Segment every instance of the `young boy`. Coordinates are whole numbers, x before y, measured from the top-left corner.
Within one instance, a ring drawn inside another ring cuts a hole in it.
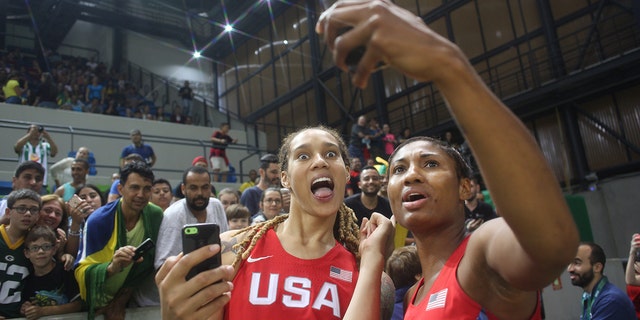
[[[237,230],[242,229],[249,226],[249,221],[251,213],[248,208],[240,204],[232,204],[227,207],[225,211],[227,216],[228,226],[229,230]]]
[[[0,224],[0,265],[4,266],[0,270],[0,277],[1,291],[7,293],[0,296],[0,317],[13,318],[20,317],[21,293],[24,284],[23,280],[29,275],[29,262],[23,253],[25,235],[38,219],[41,205],[41,200],[39,195],[34,191],[30,189],[20,189],[10,193],[7,198],[7,207],[4,214],[8,219],[9,225]]]
[[[404,316],[404,310],[403,301],[407,292],[421,277],[421,273],[422,273],[420,261],[415,246],[406,246],[395,249],[391,255],[387,260],[385,270],[392,280],[396,289],[395,303],[392,318],[392,320],[401,320]]]
[[[78,285],[72,272],[64,271],[64,263],[54,261],[57,245],[56,236],[51,229],[45,226],[34,226],[27,235],[25,242],[24,254],[32,263],[32,273],[25,279],[22,294],[22,302],[21,313],[29,319],[34,319],[45,316],[79,312],[83,306],[80,299]]]

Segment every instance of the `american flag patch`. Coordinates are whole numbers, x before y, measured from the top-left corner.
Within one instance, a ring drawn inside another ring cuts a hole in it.
[[[344,281],[348,282],[352,282],[353,272],[351,271],[344,270],[334,266],[330,266],[330,277],[338,279]]]
[[[430,295],[426,309],[427,310],[435,309],[439,308],[443,308],[445,307],[446,299],[448,288],[439,291],[435,293]]]

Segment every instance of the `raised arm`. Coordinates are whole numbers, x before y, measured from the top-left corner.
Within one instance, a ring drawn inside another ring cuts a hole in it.
[[[361,256],[359,275],[356,287],[349,306],[343,319],[353,320],[356,319],[381,319],[381,312],[385,307],[381,301],[381,295],[388,295],[388,292],[381,291],[391,289],[387,284],[383,285],[382,277],[385,262],[389,252],[393,247],[394,230],[391,221],[378,213],[374,213],[370,220],[364,217],[363,226],[360,233],[360,245],[359,249]],[[377,308],[372,306],[379,306],[382,308]]]
[[[55,142],[50,135],[46,129],[43,129],[42,133],[42,137],[49,143],[50,147],[50,155],[51,157],[55,157],[56,156],[58,152],[58,148]]]
[[[20,155],[24,146],[30,139],[32,135],[37,135],[38,131],[37,126],[35,126],[31,125],[27,133],[16,141],[16,143],[14,146],[14,150],[16,154]]]
[[[416,80],[434,82],[447,101],[449,109],[469,143],[501,216],[505,218],[476,231],[475,237],[480,251],[478,261],[486,264],[510,284],[524,290],[533,290],[543,287],[559,275],[576,253],[578,241],[577,230],[556,180],[532,136],[521,122],[484,84],[459,48],[427,27],[420,18],[388,1],[351,1],[339,4],[321,16],[316,30],[324,34],[325,40],[332,51],[336,65],[346,71],[351,71],[353,84],[364,88],[370,75],[381,62]],[[366,51],[357,66],[348,67],[345,61],[348,53],[362,44],[366,44]],[[347,26],[354,28],[338,37],[340,30]]]
[[[640,286],[640,275],[635,270],[636,258],[640,250],[640,234],[636,233],[632,237],[627,266],[625,272],[625,281],[627,285]]]

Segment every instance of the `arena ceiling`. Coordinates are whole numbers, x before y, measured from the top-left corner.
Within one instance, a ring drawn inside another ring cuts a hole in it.
[[[128,30],[153,36],[177,40],[187,47],[191,47],[195,44],[197,48],[208,47],[203,55],[213,58],[223,57],[234,51],[229,37],[224,35],[224,26],[231,22],[238,32],[234,33],[233,44],[237,47],[265,26],[271,23],[271,19],[279,15],[291,4],[283,1],[267,0],[248,1],[242,0],[197,1],[191,0],[43,0],[39,1],[17,0],[0,0],[0,8],[6,6],[6,19],[14,23],[36,26],[44,45],[49,48],[57,48],[77,20]]]

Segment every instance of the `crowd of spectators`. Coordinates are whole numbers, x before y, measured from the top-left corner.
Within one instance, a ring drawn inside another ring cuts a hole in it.
[[[188,124],[192,123],[192,119],[175,100],[170,104],[163,103],[157,90],[136,87],[129,79],[126,73],[119,72],[102,62],[80,57],[63,56],[53,51],[47,52],[45,58],[36,58],[23,53],[19,47],[4,52],[0,50],[0,81],[3,89],[0,93],[0,102],[90,113]]]

